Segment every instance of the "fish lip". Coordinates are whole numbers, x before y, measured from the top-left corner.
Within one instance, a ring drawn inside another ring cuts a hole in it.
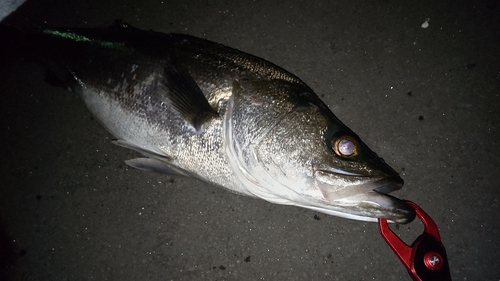
[[[330,193],[327,186],[329,184],[327,180],[325,181],[321,180],[318,176],[331,174],[345,178],[347,178],[353,181],[358,180],[363,181],[360,183],[348,186],[344,189],[340,189],[342,194],[348,196],[371,191],[375,191],[382,194],[388,194],[394,191],[401,189],[404,184],[404,180],[397,174],[389,176],[381,176],[381,177],[366,175],[357,174],[346,172],[339,173],[337,169],[319,169],[315,171],[315,175],[320,184],[326,187],[324,191],[326,193]],[[332,194],[337,193],[337,191],[333,191]],[[350,191],[345,190],[349,189]]]
[[[386,195],[394,191],[401,189],[404,184],[404,180],[402,179],[398,176],[393,176],[395,177],[386,178],[373,182],[373,185],[377,186],[372,189],[377,192],[382,194],[386,194]]]
[[[390,195],[374,191],[374,193],[369,197],[368,201],[373,203],[380,204],[379,206],[381,211],[381,215],[377,217],[377,219],[382,218],[386,219],[391,222],[399,224],[406,224],[411,222],[415,219],[416,215],[415,209],[405,202],[405,201]]]
[[[371,221],[375,222],[379,219],[386,219],[390,222],[401,224],[406,224],[412,222],[416,216],[415,210],[403,200],[387,194],[380,193],[376,191],[369,191],[364,193],[360,193],[349,197],[339,199],[333,203],[339,205],[344,205],[343,213],[356,215],[358,220]]]
[[[404,180],[398,175],[387,178],[385,178],[374,183],[378,186],[372,190],[385,198],[385,200],[391,202],[386,207],[386,211],[388,215],[385,217],[380,217],[399,224],[406,224],[411,222],[415,219],[416,215],[414,208],[409,205],[404,201],[389,194],[394,191],[401,189],[404,184]]]

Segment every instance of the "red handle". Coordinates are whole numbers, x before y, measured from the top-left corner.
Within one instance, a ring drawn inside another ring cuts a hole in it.
[[[432,281],[436,280],[443,281],[451,281],[451,277],[445,249],[441,241],[437,225],[418,205],[410,201],[404,202],[414,208],[416,215],[422,222],[424,226],[424,232],[409,246],[403,241],[390,229],[386,219],[379,219],[379,226],[381,235],[402,262],[414,280],[421,281]]]

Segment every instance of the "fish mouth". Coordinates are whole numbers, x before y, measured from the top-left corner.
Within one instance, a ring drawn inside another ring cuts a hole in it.
[[[368,197],[372,200],[373,203],[379,204],[379,207],[385,208],[385,209],[389,217],[381,217],[387,219],[396,223],[405,224],[412,222],[415,219],[416,215],[414,208],[409,205],[402,200],[393,196],[389,195],[389,193],[402,188],[404,181],[398,176],[396,177],[380,180],[374,183],[379,186],[373,189],[373,191],[379,195],[371,193]]]
[[[369,177],[355,176],[347,177],[346,181],[352,184],[347,184],[340,188],[336,188],[332,186],[332,182],[326,182],[318,181],[320,189],[322,190],[324,197],[328,202],[329,206],[336,206],[330,210],[322,210],[324,212],[351,219],[366,221],[376,221],[381,218],[387,219],[390,222],[401,224],[409,223],[414,220],[416,215],[414,209],[402,200],[393,196],[389,195],[389,193],[399,189],[403,186],[404,181],[398,175],[380,179],[370,179]]]

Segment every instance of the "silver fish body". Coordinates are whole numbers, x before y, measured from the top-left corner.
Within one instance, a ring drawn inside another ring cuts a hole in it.
[[[139,30],[120,22],[113,27],[100,29],[49,29],[24,35],[37,43],[36,56],[42,56],[56,73],[81,97],[90,111],[118,141],[114,143],[141,152],[145,157],[125,161],[131,166],[139,169],[195,177],[245,195],[261,198],[273,203],[300,206],[328,214],[359,220],[372,221],[383,218],[399,223],[411,222],[415,216],[413,209],[400,200],[387,194],[402,187],[403,181],[398,174],[364,144],[359,137],[342,123],[314,93],[311,88],[294,75],[265,60],[216,43],[186,35],[161,33]]]

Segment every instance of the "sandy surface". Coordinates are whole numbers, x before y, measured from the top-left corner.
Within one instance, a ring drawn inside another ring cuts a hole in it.
[[[105,26],[120,18],[142,29],[185,33],[213,40],[265,58],[296,74],[312,87],[340,119],[361,136],[368,145],[401,173],[406,185],[396,196],[414,201],[430,214],[439,226],[454,280],[500,280],[499,214],[500,175],[500,4],[496,1],[321,1],[123,1],[36,0],[27,2],[5,21],[21,26],[53,27],[68,26],[88,27]],[[0,128],[1,132],[0,243],[1,280],[411,280],[404,268],[380,236],[376,224],[346,220],[295,207],[281,206],[233,194],[196,180],[142,172],[128,168],[122,161],[135,157],[135,153],[111,144],[111,138],[73,93],[45,84],[41,68],[27,63],[0,69]],[[394,230],[410,242],[422,232],[422,226],[415,222]],[[428,17],[429,28],[420,27]]]

